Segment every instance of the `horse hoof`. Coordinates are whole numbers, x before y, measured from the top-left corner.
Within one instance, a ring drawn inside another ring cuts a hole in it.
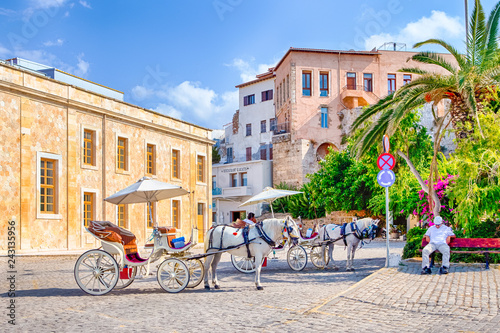
[[[261,286],[257,286],[257,290],[263,290],[265,289]]]
[[[210,286],[205,286],[205,288],[204,286],[205,290],[210,290]]]
[[[220,289],[220,286],[219,285],[214,285],[214,289],[218,289],[216,290]]]

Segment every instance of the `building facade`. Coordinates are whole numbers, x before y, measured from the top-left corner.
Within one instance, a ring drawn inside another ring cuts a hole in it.
[[[224,224],[234,221],[239,217],[245,217],[248,212],[252,212],[259,216],[266,209],[265,205],[260,205],[241,207],[239,205],[254,195],[259,194],[266,186],[272,186],[272,167],[273,153],[272,138],[276,130],[276,123],[274,103],[274,75],[271,68],[268,72],[256,76],[256,79],[236,86],[239,90],[239,108],[233,116],[232,122],[225,125],[225,135],[220,145],[221,163],[213,165],[213,193],[214,204],[216,208],[213,213],[213,222],[219,224]]]
[[[252,196],[262,192],[264,188],[272,185],[272,162],[267,160],[254,160],[254,161],[230,163],[231,164],[217,164],[212,166],[213,198],[213,222],[216,224],[228,224],[234,221],[238,218],[244,219],[249,212],[253,212],[256,216],[260,216],[267,208],[265,204],[259,204],[240,207],[241,204]]]
[[[144,244],[152,230],[146,204],[116,205],[107,203],[103,199],[130,185],[145,176],[181,186],[191,192],[187,195],[159,202],[152,205],[152,218],[160,225],[172,225],[178,228],[178,234],[189,236],[192,227],[198,227],[201,242],[208,226],[212,200],[210,188],[212,141],[208,129],[129,104],[117,99],[52,79],[39,72],[0,62],[0,132],[2,144],[0,148],[0,178],[2,185],[0,195],[0,210],[4,212],[0,225],[0,249],[4,254],[7,249],[7,223],[15,223],[16,235],[15,249],[20,252],[82,249],[96,247],[96,240],[83,229],[89,220],[107,220],[129,229],[138,237],[138,244]]]
[[[275,77],[275,106],[278,130],[273,137],[274,156],[273,173],[274,184],[284,183],[295,186],[299,186],[307,181],[306,175],[315,172],[319,169],[318,161],[325,157],[330,147],[335,150],[343,149],[343,139],[349,132],[351,124],[360,113],[363,106],[370,105],[414,79],[413,74],[398,72],[402,67],[416,67],[444,74],[444,70],[432,65],[425,65],[408,60],[415,52],[393,51],[343,51],[290,48],[274,69]],[[443,54],[443,56],[453,63],[452,56]]]

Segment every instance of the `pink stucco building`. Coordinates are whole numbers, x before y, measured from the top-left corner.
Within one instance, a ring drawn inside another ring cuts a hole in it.
[[[404,67],[418,67],[439,72],[441,68],[431,65],[423,65],[408,59],[415,53],[400,51],[349,51],[290,48],[274,68],[275,76],[275,106],[277,121],[277,130],[273,138],[274,158],[273,179],[275,184],[286,183],[290,185],[299,185],[307,181],[306,174],[315,172],[318,168],[318,161],[326,155],[329,145],[338,150],[342,145],[342,139],[348,132],[350,126],[363,106],[371,104],[414,79],[415,75],[397,71]],[[452,60],[450,55],[443,54],[446,59]]]

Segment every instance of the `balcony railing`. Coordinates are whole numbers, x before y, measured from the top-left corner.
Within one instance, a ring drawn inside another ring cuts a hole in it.
[[[222,195],[222,188],[216,187],[212,189],[212,194],[213,196],[218,195]]]
[[[290,132],[289,123],[290,122],[283,122],[285,123],[280,123],[276,125],[274,131],[273,129],[274,135],[282,134]]]

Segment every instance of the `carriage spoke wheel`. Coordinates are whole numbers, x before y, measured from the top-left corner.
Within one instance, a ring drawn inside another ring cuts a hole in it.
[[[172,293],[176,293],[181,291],[186,288],[189,282],[189,270],[185,263],[179,259],[173,258],[169,258],[162,262],[158,268],[157,277],[159,283],[162,288],[166,291]]]
[[[299,271],[303,270],[306,266],[307,262],[307,254],[305,250],[302,246],[298,245],[297,245],[290,248],[287,254],[287,261],[289,265],[292,270]]]
[[[237,256],[231,255],[231,261],[234,267],[239,271],[246,274],[254,272],[256,268],[255,262],[255,258],[253,257],[250,258],[246,257]]]
[[[326,267],[328,264],[330,260],[330,258],[328,254],[328,247],[325,247],[323,251],[321,246],[316,246],[311,248],[310,255],[311,262],[312,262],[314,266],[321,269]],[[326,264],[325,262],[326,259]]]
[[[100,250],[90,250],[81,255],[75,264],[74,273],[75,279],[79,287],[85,292],[92,295],[103,295],[111,291],[116,285],[119,278],[119,267],[115,259],[107,252]]]
[[[123,289],[129,286],[134,281],[137,274],[137,267],[127,267],[131,269],[126,271],[128,273],[119,274],[119,278],[117,283],[114,289]],[[113,258],[115,259],[119,266],[121,271],[123,268],[122,260],[121,255],[117,254],[113,254]]]
[[[189,272],[189,282],[187,286],[187,288],[193,288],[199,285],[202,281],[203,280],[205,271],[203,262],[201,260],[197,259],[192,259],[194,260],[189,260],[185,261],[187,268],[188,266]]]

